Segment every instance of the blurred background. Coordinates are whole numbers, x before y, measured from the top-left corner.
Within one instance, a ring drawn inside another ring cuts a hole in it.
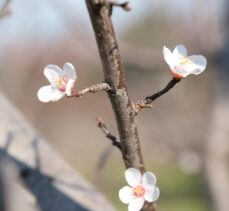
[[[208,60],[207,70],[197,77],[191,76],[184,80],[169,92],[154,103],[153,109],[142,111],[137,117],[144,158],[147,170],[154,172],[157,176],[161,194],[158,206],[160,211],[207,211],[211,210],[228,211],[229,185],[228,173],[229,101],[228,91],[229,87],[229,2],[225,0],[130,0],[131,12],[126,12],[119,8],[115,8],[112,17],[117,36],[125,70],[129,93],[134,102],[162,89],[167,84],[171,77],[168,66],[163,59],[162,50],[164,45],[172,49],[178,44],[183,44],[188,48],[189,54],[203,54]],[[81,89],[103,81],[102,68],[94,36],[84,1],[68,0],[63,1],[59,0],[10,0],[5,8],[5,0],[0,0],[0,8],[4,8],[1,13],[0,26],[0,88],[20,110],[37,130],[48,140],[50,145],[57,151],[79,172],[105,194],[118,210],[123,211],[127,209],[118,199],[118,190],[126,183],[123,176],[124,172],[124,166],[119,151],[115,148],[111,150],[110,143],[96,126],[95,117],[102,117],[112,133],[118,135],[117,129],[110,103],[106,93],[88,94],[82,98],[70,99],[66,98],[56,103],[43,104],[37,100],[37,90],[48,83],[43,74],[44,67],[49,64],[56,64],[62,67],[65,62],[72,62],[77,69],[78,79],[75,89]],[[110,152],[102,171],[97,172],[98,161],[105,150]]]

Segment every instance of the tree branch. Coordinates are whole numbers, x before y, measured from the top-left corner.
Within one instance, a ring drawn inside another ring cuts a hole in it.
[[[99,83],[95,85],[93,85],[90,87],[88,87],[76,92],[73,92],[72,96],[69,97],[81,97],[86,94],[89,93],[94,93],[104,91],[112,91],[110,86],[108,85],[110,84],[104,83]]]
[[[94,0],[85,0],[86,2],[95,35],[103,67],[103,71],[105,80],[112,88],[112,92],[108,92],[109,97],[112,105],[113,110],[115,115],[119,133],[122,152],[123,159],[125,164],[126,168],[133,167],[139,169],[143,173],[145,170],[145,168],[142,156],[141,149],[137,127],[135,117],[136,117],[134,108],[130,100],[127,90],[123,67],[117,41],[116,38],[111,19],[110,6],[105,4],[94,4]],[[146,203],[142,211],[156,211],[156,202],[152,203]]]
[[[171,89],[179,82],[181,81],[181,79],[173,78],[172,78],[166,86],[165,88],[158,92],[150,96],[147,96],[144,100],[138,101],[133,105],[136,113],[138,113],[141,109],[146,108],[152,108],[152,104],[156,99],[160,97],[166,93]]]
[[[94,0],[86,0],[87,7],[89,12],[95,35],[101,59],[103,65],[103,69],[105,80],[112,88],[112,92],[108,92],[109,97],[114,111],[119,132],[122,149],[122,153],[125,165],[127,168],[132,167],[139,169],[143,172],[144,170],[144,166],[141,152],[137,127],[135,120],[135,113],[129,98],[126,85],[123,66],[121,62],[121,59],[119,50],[109,11],[109,5],[103,4],[94,4]]]

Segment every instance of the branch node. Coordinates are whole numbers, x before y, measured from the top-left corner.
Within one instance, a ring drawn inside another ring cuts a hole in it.
[[[176,78],[172,78],[166,86],[165,88],[164,88],[160,91],[150,96],[148,96],[143,100],[138,101],[135,103],[133,103],[134,110],[136,114],[144,108],[151,108],[153,107],[152,104],[156,99],[160,97],[166,93],[176,85],[177,83],[181,81],[181,79]]]

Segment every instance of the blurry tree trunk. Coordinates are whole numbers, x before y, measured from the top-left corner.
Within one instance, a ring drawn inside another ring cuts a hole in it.
[[[217,100],[213,113],[212,123],[211,128],[207,142],[206,148],[205,161],[205,173],[212,203],[211,205],[214,211],[228,211],[229,207],[229,175],[228,164],[229,142],[229,128],[228,124],[229,116],[229,99],[225,99],[221,95]]]
[[[229,126],[228,122],[229,118],[229,1],[225,0],[225,14],[224,27],[225,31],[224,36],[224,46],[221,52],[217,57],[217,61],[219,65],[219,69],[216,69],[218,78],[216,78],[217,87],[216,94],[216,100],[212,116],[211,128],[208,139],[206,148],[205,165],[205,173],[212,201],[213,209],[216,211],[229,211],[229,167],[228,163],[229,151]]]

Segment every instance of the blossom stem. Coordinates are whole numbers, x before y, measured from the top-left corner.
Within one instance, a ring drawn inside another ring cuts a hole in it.
[[[81,97],[86,94],[89,93],[94,93],[104,91],[111,91],[111,86],[110,88],[109,84],[105,83],[99,83],[94,85],[93,85],[89,87],[83,89],[79,91],[72,94],[72,97]]]
[[[171,89],[179,82],[180,82],[181,79],[176,78],[172,78],[166,86],[165,88],[158,92],[150,96],[148,96],[144,99],[149,103],[151,103],[158,98],[169,91]]]
[[[122,150],[122,147],[120,141],[118,141],[118,140],[108,129],[106,125],[103,121],[102,118],[97,118],[96,121],[99,128],[101,129],[108,139],[110,139],[112,143],[112,145],[116,146],[118,149]]]
[[[182,80],[174,77],[173,77],[166,86],[165,88],[164,88],[160,91],[152,95],[146,97],[144,100],[138,101],[135,103],[134,104],[135,110],[137,114],[141,109],[146,108],[152,108],[152,104],[156,99],[160,97],[166,93],[171,89],[179,82]]]

